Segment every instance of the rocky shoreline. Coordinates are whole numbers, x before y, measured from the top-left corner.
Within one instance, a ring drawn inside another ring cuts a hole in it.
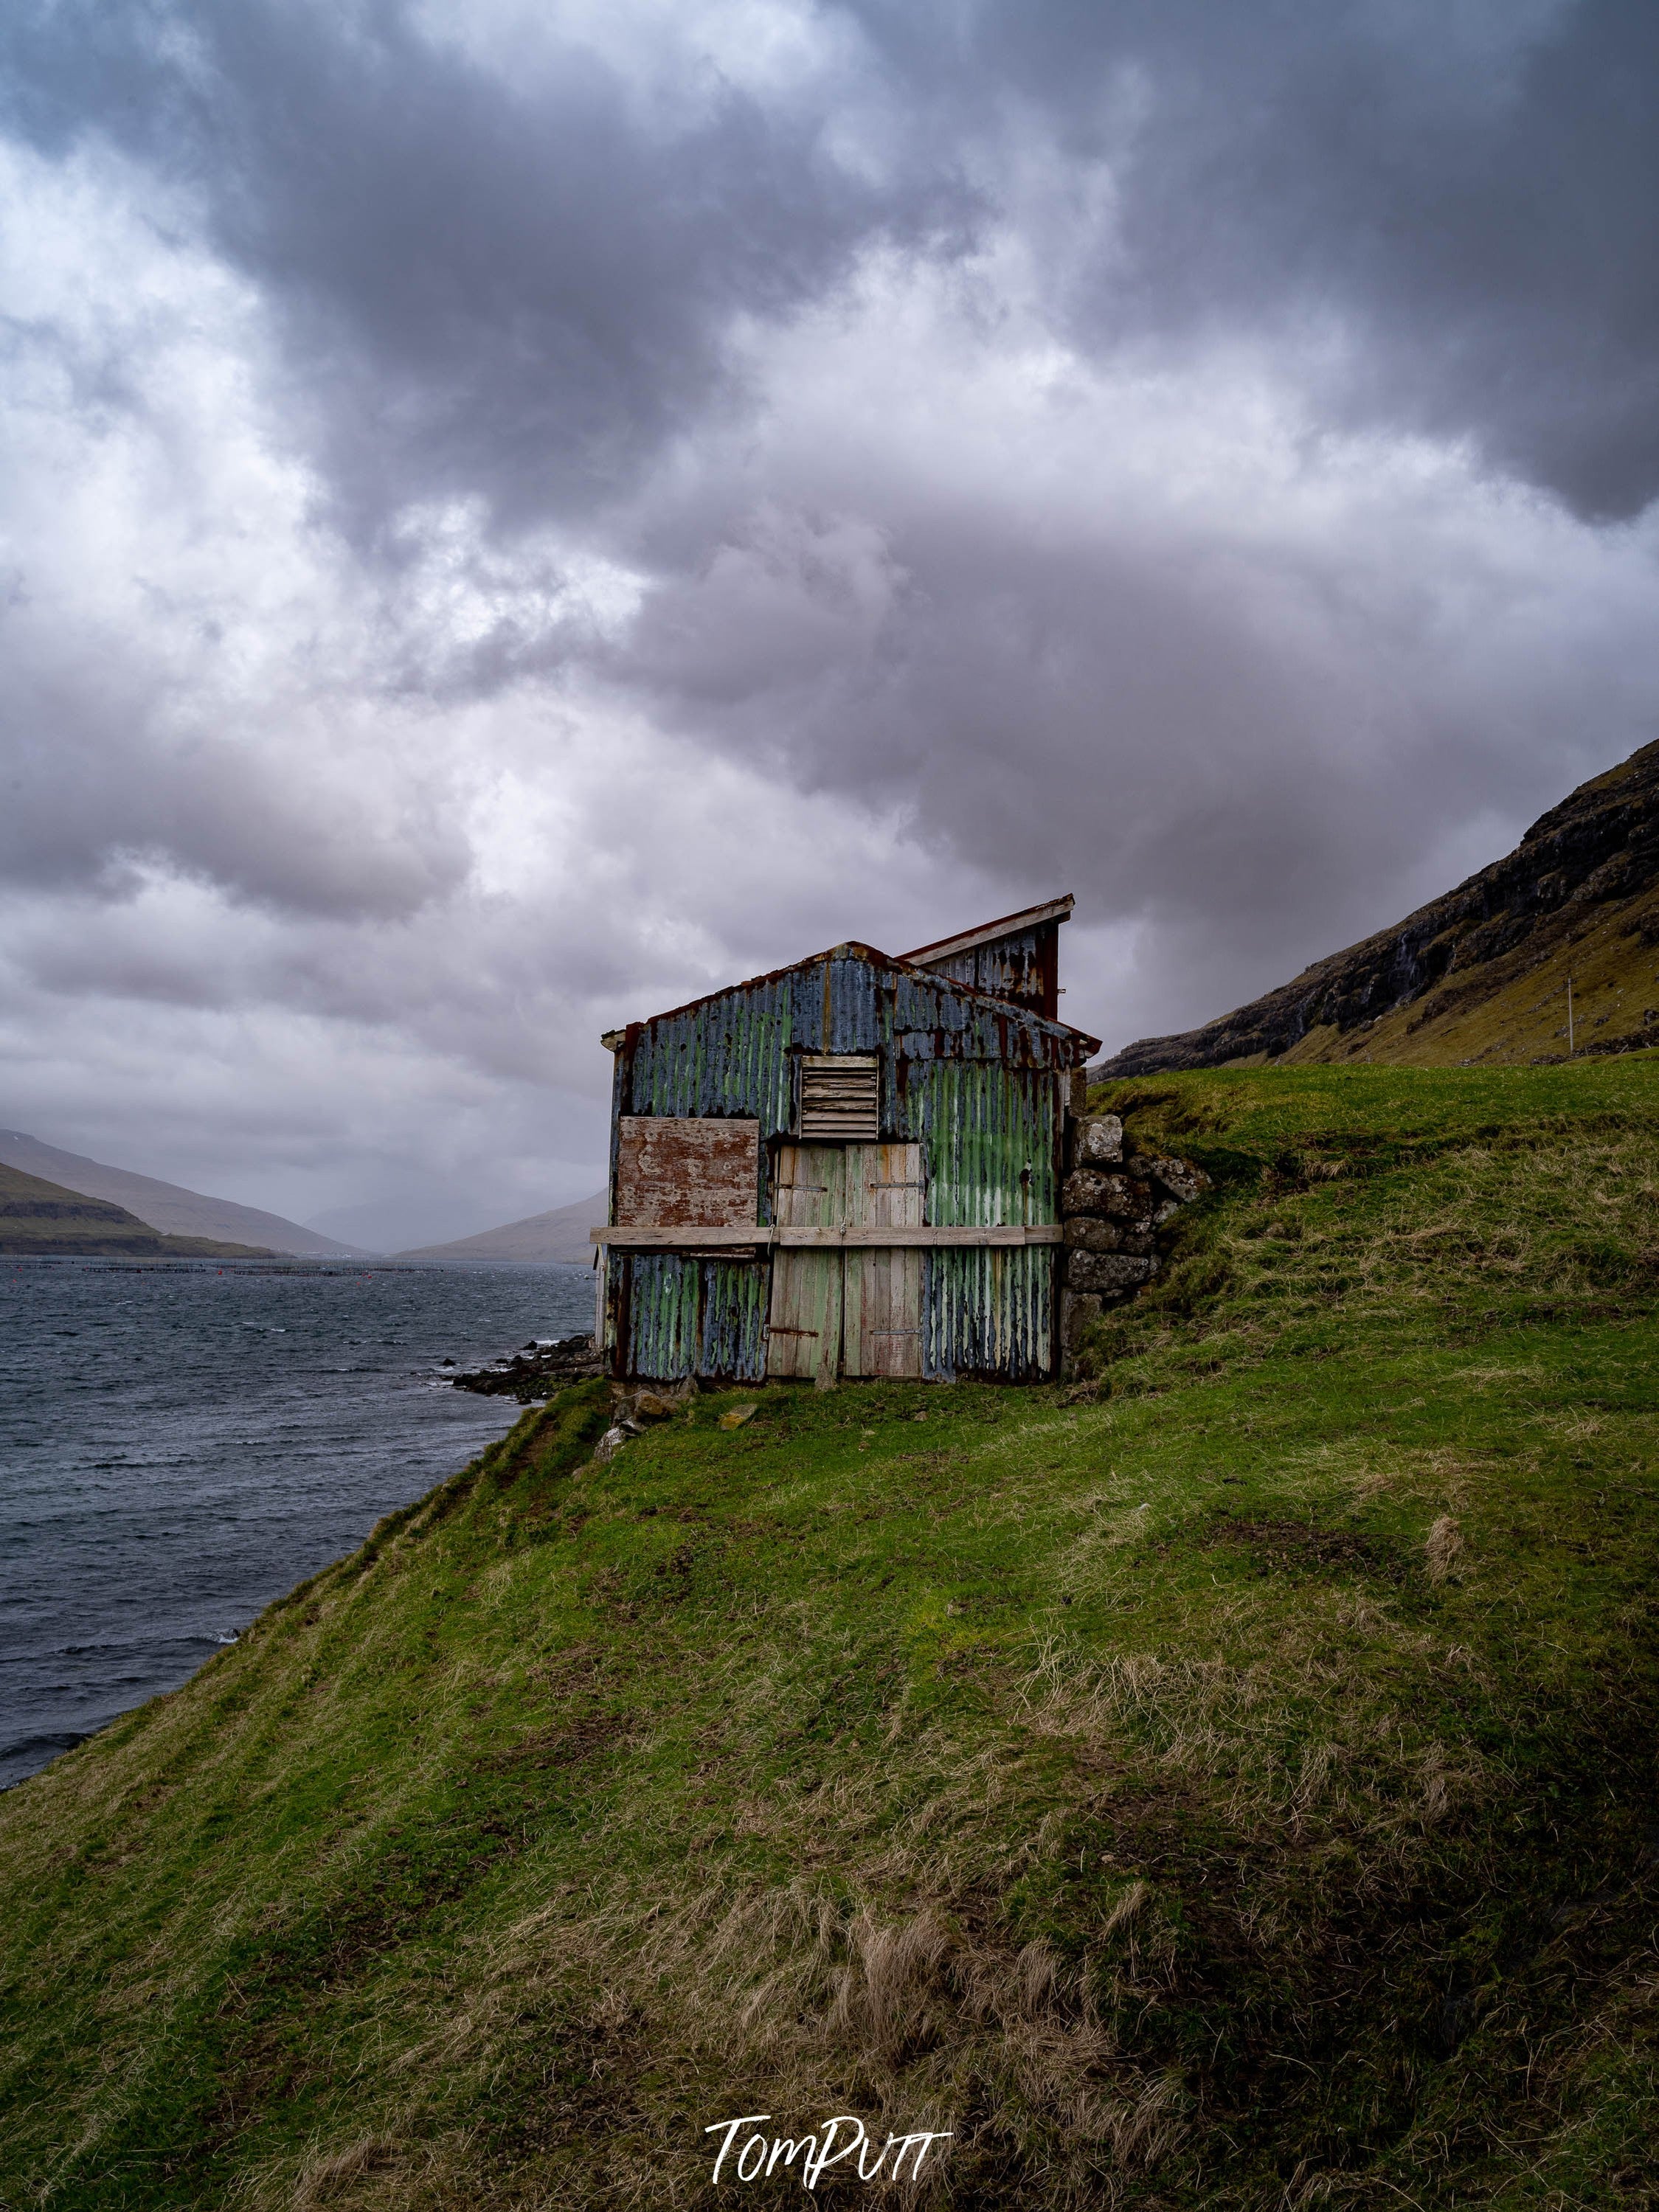
[[[453,1388],[488,1395],[511,1395],[523,1405],[543,1401],[573,1382],[599,1376],[604,1370],[592,1334],[580,1334],[556,1340],[532,1340],[515,1353],[477,1370],[460,1372],[447,1378]]]

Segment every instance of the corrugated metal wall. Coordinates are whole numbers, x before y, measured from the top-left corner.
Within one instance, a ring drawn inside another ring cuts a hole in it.
[[[894,1140],[921,1142],[927,1155],[929,1182],[927,1218],[931,1224],[978,1227],[1048,1223],[1058,1219],[1060,1079],[1052,1073],[1012,1067],[994,1062],[902,1059],[896,1065]]]
[[[1050,1223],[1059,1219],[1062,1078],[991,1062],[901,1061],[899,1072],[907,1109],[905,1134],[924,1144],[928,1161],[927,1221],[937,1225],[990,1226]],[[923,1282],[924,1372],[933,1380],[977,1373],[1012,1380],[1030,1380],[1049,1370],[1056,1255],[1052,1247],[1018,1249],[936,1250],[926,1254]]]
[[[1042,1011],[1050,1008],[1056,995],[1058,924],[1052,921],[973,947],[939,963],[933,972],[996,997],[1017,1000]]]
[[[965,1376],[985,1376],[1005,1381],[1033,1381],[1049,1374],[1054,1364],[1054,1302],[1059,1247],[935,1250],[927,1255],[923,1279],[923,1370],[928,1380],[951,1381]]]
[[[769,1221],[766,1141],[794,1131],[798,1060],[802,1053],[876,1053],[881,1060],[881,1134],[884,1141],[921,1143],[928,1164],[927,1221],[938,1225],[985,1226],[1057,1221],[1062,1094],[1077,1054],[1074,1035],[1018,1006],[993,1003],[940,977],[896,969],[858,948],[817,960],[629,1029],[617,1054],[614,1124],[622,1115],[749,1116],[761,1122],[762,1162],[755,1218]],[[645,1254],[609,1259],[607,1343],[624,1345],[624,1371],[665,1379],[694,1373],[753,1381],[764,1371],[768,1269],[763,1262]],[[1050,1369],[1055,1257],[1054,1248],[928,1252],[923,1278],[924,1370],[934,1380],[975,1373],[1028,1380]]]
[[[1071,1066],[1065,1031],[1034,1013],[958,989],[947,979],[877,966],[871,957],[847,952],[740,986],[694,1006],[629,1028],[618,1051],[617,1112],[623,1115],[744,1115],[759,1120],[763,1139],[793,1132],[795,1108],[793,1055],[801,1053],[876,1053],[884,1060],[884,1131],[898,1108],[894,1086],[897,1059],[977,1060],[1019,1068],[1052,1070]]]
[[[704,1377],[757,1382],[765,1372],[765,1326],[769,1271],[764,1261],[702,1258],[672,1254],[641,1253],[610,1261],[613,1300],[620,1302],[626,1289],[627,1373],[642,1377],[672,1382],[693,1374]],[[624,1269],[632,1276],[624,1287]]]

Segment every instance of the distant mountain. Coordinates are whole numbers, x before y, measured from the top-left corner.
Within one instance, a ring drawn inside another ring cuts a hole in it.
[[[603,1190],[592,1198],[448,1243],[417,1248],[395,1255],[401,1258],[586,1263],[593,1255],[587,1231],[605,1221],[608,1196]]]
[[[103,1200],[130,1211],[141,1224],[164,1233],[233,1241],[279,1253],[321,1256],[353,1256],[356,1249],[261,1210],[207,1195],[64,1152],[18,1131],[0,1131],[0,1163],[84,1195]]]
[[[1659,1042],[1659,743],[1579,787],[1530,828],[1516,850],[1393,927],[1314,964],[1292,981],[1200,1028],[1176,1036],[1141,1040],[1090,1071],[1096,1079],[1224,1065],[1320,1063],[1349,1060],[1428,1065],[1523,1062],[1565,1058],[1569,1051],[1568,981],[1572,981],[1572,1049],[1598,1054]]]
[[[412,1238],[421,1244],[445,1242],[477,1231],[480,1212],[488,1210],[473,1196],[461,1195],[441,1182],[429,1181],[377,1199],[339,1206],[307,1217],[306,1227],[375,1253],[388,1254],[408,1248]]]
[[[120,1206],[0,1164],[0,1253],[14,1255],[52,1256],[258,1258],[273,1256],[267,1249],[197,1237],[164,1235]]]

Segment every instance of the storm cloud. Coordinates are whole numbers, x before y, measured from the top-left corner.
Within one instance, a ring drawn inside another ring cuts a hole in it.
[[[1033,896],[1073,890],[1068,1012],[1112,1044],[1213,1015],[1490,860],[1564,790],[1655,735],[1659,653],[1653,593],[1659,447],[1659,19],[1642,4],[957,4],[712,0],[702,5],[181,0],[115,9],[23,2],[0,27],[3,290],[0,1012],[13,1071],[4,1118],[52,1140],[299,1213],[436,1188],[501,1218],[592,1188],[608,1068],[598,1030],[851,934],[897,949]]]

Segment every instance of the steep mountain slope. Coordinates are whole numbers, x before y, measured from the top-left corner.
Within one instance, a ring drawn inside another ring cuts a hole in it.
[[[957,2212],[1540,2211],[1650,2204],[1659,2108],[1654,1548],[1659,1532],[1659,1281],[1653,1267],[1659,1059],[1637,1054],[1542,1069],[1318,1068],[1160,1076],[1097,1095],[1146,1149],[1195,1153],[1216,1182],[1161,1285],[1101,1333],[1109,1394],[898,1384],[698,1395],[602,1464],[591,1453],[612,1411],[604,1383],[579,1384],[280,1605],[197,1674],[0,1798],[0,2202],[93,2212],[634,2212],[665,2205],[906,2203]],[[842,2164],[809,2199],[787,2167],[768,2187],[709,2186],[720,2123],[764,2113],[755,2138],[799,2139],[854,2112],[874,2136],[951,2130],[918,2189],[867,2188]]]
[[[0,1130],[0,1163],[129,1211],[142,1223],[167,1234],[240,1242],[264,1250],[303,1255],[349,1256],[356,1250],[276,1215],[114,1167],[54,1147],[17,1130]]]
[[[399,1258],[465,1261],[510,1261],[587,1264],[593,1256],[588,1231],[606,1219],[608,1196],[603,1189],[592,1198],[446,1243],[410,1249],[394,1255]]]
[[[1659,742],[1578,788],[1532,826],[1515,851],[1391,928],[1314,964],[1291,982],[1195,1030],[1135,1042],[1091,1072],[1097,1078],[1234,1064],[1358,1060],[1428,1065],[1535,1061],[1568,1055],[1568,981],[1573,984],[1572,1046],[1576,1052],[1619,1050],[1659,1036]]]
[[[124,1208],[0,1164],[0,1253],[14,1255],[252,1258],[272,1256],[266,1249],[208,1239],[161,1235]]]

